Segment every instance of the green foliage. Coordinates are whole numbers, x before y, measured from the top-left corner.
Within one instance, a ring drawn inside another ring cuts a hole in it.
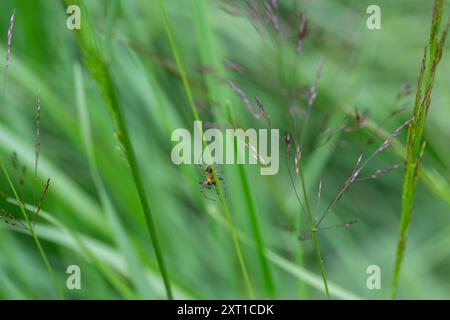
[[[434,4],[432,22],[428,47],[425,50],[421,65],[413,113],[412,121],[409,127],[406,149],[406,160],[403,180],[402,199],[402,212],[400,230],[400,234],[397,249],[392,292],[391,297],[395,299],[397,295],[397,291],[400,274],[406,243],[406,237],[411,220],[415,193],[419,176],[419,171],[425,149],[425,143],[423,135],[427,115],[431,102],[431,97],[437,68],[442,57],[445,42],[448,33],[450,20],[446,25],[445,29],[439,39],[439,33],[443,11],[443,0],[435,0]]]
[[[448,43],[441,29],[449,11],[448,1],[436,1],[430,37],[429,21],[433,7],[431,1],[405,0],[380,2],[383,29],[369,31],[366,26],[368,2],[358,0],[336,1],[278,1],[277,20],[267,19],[262,0],[253,2],[259,5],[262,23],[255,23],[244,1],[115,0],[69,1],[83,4],[81,30],[68,30],[65,24],[67,16],[63,2],[8,0],[0,3],[0,61],[6,62],[10,17],[15,8],[15,18],[5,91],[0,100],[0,159],[10,179],[0,179],[0,208],[24,222],[39,208],[40,191],[49,177],[51,183],[32,234],[1,222],[0,229],[0,299],[54,299],[60,288],[65,299],[235,299],[248,298],[317,299],[384,299],[397,294],[401,299],[449,298],[450,232],[450,151],[450,108]],[[295,171],[295,141],[287,158],[280,141],[280,171],[274,176],[260,176],[258,167],[251,165],[223,165],[214,172],[225,179],[218,189],[208,194],[214,201],[204,198],[200,190],[201,171],[194,165],[175,165],[170,161],[172,131],[177,128],[191,129],[194,119],[222,128],[279,128],[281,137],[286,131],[302,146],[299,176]],[[230,86],[230,81],[255,104],[257,96],[271,120],[255,116]],[[81,266],[82,290],[66,290],[67,266],[75,264]],[[382,290],[368,290],[366,268],[374,263],[382,269]],[[361,153],[366,164],[350,187],[335,201]],[[39,164],[36,177],[36,96],[41,96]],[[414,114],[408,133],[390,134]],[[418,61],[423,57],[416,100],[414,95]],[[313,108],[309,108],[308,97],[314,85],[318,91]],[[307,21],[306,35],[298,37],[302,15]],[[385,141],[389,141],[388,149],[367,158]],[[9,160],[15,152],[24,174]],[[320,82],[316,83],[317,66],[323,61]],[[382,170],[406,163],[402,184],[402,169]],[[349,228],[345,228],[347,221],[360,220]],[[397,225],[401,217],[400,242]],[[422,50],[429,37],[425,56]],[[301,242],[302,234],[311,238]],[[397,258],[392,254],[398,244]],[[321,198],[316,199],[321,184]]]
[[[164,282],[168,299],[173,299],[168,273],[166,269],[162,253],[156,231],[153,215],[149,206],[138,163],[120,104],[119,98],[117,95],[117,91],[109,70],[104,60],[98,47],[97,41],[92,30],[88,19],[84,19],[84,27],[77,35],[78,43],[82,51],[87,67],[100,89],[111,114],[114,124],[116,137],[123,149],[124,156],[130,168],[139,197],[142,208],[145,218],[146,226],[148,230]],[[74,4],[83,7],[83,12],[88,12],[80,0]],[[74,3],[65,2],[67,6]]]

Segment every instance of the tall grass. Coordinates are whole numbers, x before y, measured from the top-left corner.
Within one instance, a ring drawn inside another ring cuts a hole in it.
[[[223,84],[216,80],[217,78],[221,79],[228,78],[223,63],[224,59],[222,50],[217,46],[215,36],[208,13],[209,6],[207,2],[203,0],[191,0],[191,7],[196,33],[196,37],[203,65],[210,65],[216,72],[215,77],[205,75],[209,96],[209,100],[218,104],[222,109],[222,114],[225,113],[229,124],[237,126],[237,122],[231,106],[234,101],[229,91]],[[243,192],[245,203],[251,226],[262,273],[262,279],[267,297],[275,297],[275,286],[267,259],[265,255],[266,247],[263,239],[262,232],[251,186],[250,185],[245,166],[238,164],[238,172]],[[220,116],[215,116],[216,123],[220,123]]]
[[[95,152],[89,113],[84,91],[84,84],[81,66],[78,63],[74,65],[74,75],[75,89],[77,100],[77,104],[81,127],[81,131],[89,163],[89,167],[93,181],[98,192],[103,209],[113,230],[117,246],[126,258],[127,264],[134,287],[136,288],[141,298],[149,298],[151,295],[147,284],[141,280],[145,278],[143,268],[127,234],[119,215],[114,207],[113,203],[107,191],[98,168]],[[119,289],[122,289],[122,286],[115,286]],[[121,292],[128,293],[128,291],[121,290]]]
[[[325,291],[325,296],[326,294],[327,299],[330,299],[330,295],[327,277],[325,267],[320,248],[317,233],[317,228],[314,221],[311,209],[309,198],[307,194],[305,181],[304,177],[304,173],[302,168],[302,164],[299,164],[299,174],[301,182],[305,204],[305,206],[308,222],[313,238],[316,255],[318,261]]]
[[[287,159],[304,209],[296,201],[285,167],[276,176],[260,177],[250,165],[226,166],[222,189],[255,298],[295,299],[327,297],[319,262],[322,258],[330,297],[337,299],[384,299],[386,290],[367,290],[365,267],[373,262],[381,266],[394,262],[386,252],[399,232],[391,227],[398,220],[402,173],[397,170],[376,180],[357,178],[358,189],[352,187],[319,224],[320,214],[340,196],[346,172],[354,174],[354,155],[373,148],[376,142],[390,140],[393,149],[377,157],[383,166],[406,161],[407,146],[385,129],[397,127],[409,118],[407,105],[413,105],[414,94],[392,104],[404,81],[416,80],[417,56],[424,52],[420,39],[427,37],[432,1],[410,0],[384,2],[380,7],[393,18],[383,22],[383,31],[370,31],[351,18],[363,9],[358,1],[277,1],[278,6],[270,8],[271,1],[242,0],[190,1],[165,0],[181,66],[197,105],[200,118],[220,127],[265,127],[253,97],[257,96],[269,111],[272,127],[287,130],[300,142],[300,136],[289,126],[291,101],[297,98],[294,128],[307,131],[298,174],[294,171],[294,154]],[[231,299],[250,296],[220,195],[215,202],[204,200],[198,186],[198,169],[194,166],[174,166],[170,159],[170,133],[195,118],[184,94],[182,78],[167,39],[159,1],[135,0],[111,0],[85,1],[81,12],[82,30],[66,30],[64,18],[65,8],[51,1],[0,1],[2,31],[0,57],[4,68],[8,46],[8,27],[14,7],[16,12],[6,94],[1,98],[0,154],[33,225],[36,211],[40,211],[35,231],[67,298],[82,299],[167,298],[167,291],[149,240],[134,179],[114,148],[110,120],[98,88],[105,72],[99,70],[94,82],[91,74],[107,65],[138,159],[141,179],[147,190],[150,207],[161,228],[156,226],[164,260],[170,263],[170,284],[174,297],[182,299]],[[406,234],[408,246],[400,271],[398,297],[448,299],[447,275],[441,272],[448,262],[450,239],[448,212],[450,201],[448,140],[450,136],[448,101],[448,59],[441,59],[432,95],[437,112],[426,115],[426,153],[417,170],[417,187],[424,182],[413,206],[434,216],[415,214],[416,232]],[[57,297],[54,282],[30,233],[2,223],[0,227],[0,299],[45,299]],[[6,159],[15,150],[30,181],[36,166],[35,134],[43,139],[36,182],[51,177],[51,186],[41,210],[35,184],[18,184],[21,172],[10,170]],[[71,37],[86,30],[86,20],[92,21],[94,37],[101,45],[98,51],[103,64],[93,63],[92,67],[77,66],[79,49]],[[307,96],[320,58],[326,62],[313,112],[307,115]],[[64,266],[78,264],[82,271],[82,290],[64,291]],[[26,224],[6,178],[0,180],[1,188],[1,209],[17,212],[22,224]],[[41,130],[37,134],[35,109],[36,89],[40,89],[43,104]],[[364,118],[361,126],[354,130],[338,130],[343,122],[352,127],[356,107]],[[248,111],[228,81],[247,95],[254,108]],[[255,30],[250,17],[248,3],[259,9],[259,22]],[[351,230],[336,227],[351,219],[360,219]],[[307,197],[314,226],[310,225],[303,199]],[[317,234],[321,255],[318,261],[312,230]],[[318,182],[323,181],[320,204],[315,201]],[[423,87],[431,51],[428,47]],[[368,174],[382,172],[370,165]],[[392,110],[405,110],[387,119]],[[405,1],[412,9],[405,15]],[[329,129],[337,128],[328,140]]]
[[[9,214],[2,209],[2,214],[6,212],[7,216],[4,220],[7,224],[12,224],[20,228],[22,227],[26,232],[30,234],[46,267],[55,286],[58,295],[60,299],[64,299],[64,294],[58,279],[37,235],[35,226],[46,195],[49,187],[50,179],[48,179],[44,187],[38,206],[31,217],[27,213],[22,199],[17,191],[5,165],[1,159],[0,161],[0,166],[17,203],[23,216],[25,223],[21,222],[14,216]],[[3,94],[6,95],[6,86],[11,59],[12,41],[13,32],[15,17],[15,8],[10,18],[7,36],[7,43],[6,60],[4,68],[3,81]],[[41,104],[40,95],[38,95],[37,108],[36,131],[35,154],[35,177],[36,179],[38,166],[40,146],[40,118]],[[24,179],[24,168],[16,168],[21,171],[19,181],[21,189],[23,187]],[[17,160],[17,154],[13,153],[13,162]],[[15,165],[18,165],[16,161]]]
[[[426,144],[423,137],[426,118],[431,102],[431,97],[437,68],[441,59],[445,42],[449,28],[449,20],[440,38],[439,34],[444,4],[443,0],[435,0],[434,3],[431,27],[428,45],[424,51],[419,76],[413,114],[413,119],[409,127],[406,149],[406,158],[403,178],[402,201],[402,210],[399,237],[397,245],[396,256],[391,294],[391,298],[395,299],[397,295],[399,281],[406,244],[406,239],[412,216],[414,199],[419,175],[419,171],[424,153]]]
[[[168,300],[173,298],[169,277],[156,231],[153,214],[149,205],[145,189],[142,181],[142,177],[131,139],[127,127],[119,99],[116,86],[114,83],[108,67],[104,61],[98,46],[97,41],[90,27],[88,19],[85,19],[83,28],[77,35],[77,41],[83,53],[86,65],[95,80],[110,111],[114,123],[116,136],[122,148],[132,174],[135,186],[139,196],[141,207],[143,211],[147,229],[151,239],[152,244],[160,271],[162,275]],[[80,7],[85,8],[82,1],[74,1]],[[67,5],[75,3],[69,1],[65,2],[62,3]]]
[[[217,177],[217,171],[212,161],[209,161],[213,171],[220,200],[223,206],[229,229],[238,259],[249,298],[253,299],[254,295],[247,269],[236,232],[233,224],[232,219],[220,180]],[[159,0],[159,4],[167,34],[178,69],[179,70],[191,110],[196,121],[201,121],[196,107],[194,101],[192,93],[186,74],[185,69],[181,61],[181,58],[175,40],[171,24],[165,7],[164,0]],[[207,144],[203,136],[203,128],[198,128],[199,131],[202,137],[202,142],[209,157],[211,160],[211,155]]]
[[[51,277],[60,298],[64,300],[64,295],[61,286],[55,273],[36,233],[34,222],[37,216],[30,218],[26,211],[24,204],[21,199],[7,170],[3,162],[0,159],[0,165],[16,200],[23,215],[26,225],[26,229],[31,235],[34,242]],[[36,211],[36,216],[39,211]]]

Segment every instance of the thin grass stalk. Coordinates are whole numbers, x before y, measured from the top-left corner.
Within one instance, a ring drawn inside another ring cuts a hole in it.
[[[39,93],[37,100],[37,106],[36,125],[36,133],[35,152],[35,177],[37,176],[38,164],[40,152],[41,144],[40,134],[41,114],[41,98]]]
[[[432,20],[429,41],[428,45],[425,49],[420,70],[413,114],[413,119],[409,127],[406,149],[406,160],[404,170],[402,192],[402,210],[399,234],[399,239],[397,245],[392,288],[391,293],[391,299],[396,299],[397,295],[400,275],[406,247],[407,236],[412,216],[413,206],[421,162],[425,148],[425,143],[423,135],[426,118],[431,102],[431,96],[437,67],[441,59],[444,45],[448,33],[449,25],[448,21],[445,29],[439,39],[439,33],[443,10],[443,0],[435,0],[434,3]]]
[[[271,263],[295,278],[303,282],[312,288],[316,289],[319,291],[324,291],[321,276],[306,270],[304,267],[300,267],[290,261],[286,258],[270,249],[266,250],[266,256]],[[356,294],[338,286],[330,281],[329,286],[335,298],[345,300],[360,300],[363,298]],[[252,238],[243,231],[238,229],[237,232],[238,237],[242,243],[253,248],[255,244]],[[211,212],[209,213],[216,223],[222,227],[227,227],[227,224],[225,220],[221,215]]]
[[[301,187],[305,204],[304,205],[302,201],[295,185],[294,179],[288,164],[288,153],[291,146],[290,140],[286,141],[287,145],[286,154],[286,160],[287,168],[291,183],[293,187],[295,195],[300,205],[301,209],[304,213],[306,217],[313,238],[316,255],[319,264],[323,285],[326,298],[329,299],[331,298],[324,263],[321,252],[317,234],[318,229],[314,221],[312,213],[308,195],[306,189],[306,185],[304,177],[303,168],[303,162],[301,158],[301,149],[300,144],[297,149],[295,157],[296,173],[300,179]],[[288,135],[287,137],[289,140],[290,138]],[[295,145],[295,139],[294,142]]]
[[[134,182],[140,201],[141,206],[144,214],[147,230],[149,234],[163,280],[167,297],[170,301],[173,297],[168,272],[166,267],[156,231],[153,215],[150,207],[142,180],[138,163],[128,131],[115,85],[108,67],[103,60],[99,51],[96,40],[90,26],[86,21],[83,26],[81,32],[77,33],[77,40],[81,48],[88,69],[97,83],[105,101],[109,107],[116,131],[116,136],[123,149],[126,158],[131,171]],[[82,1],[78,0],[77,4],[84,7]]]
[[[37,235],[34,227],[31,221],[26,212],[24,205],[19,196],[16,190],[9,174],[3,162],[0,159],[0,166],[1,166],[5,176],[11,189],[23,215],[27,228],[31,235],[36,246],[47,269],[55,285],[55,287],[59,296],[63,301],[64,295],[55,273],[50,263]]]
[[[238,171],[244,193],[244,196],[249,214],[250,222],[258,256],[260,262],[263,278],[264,285],[268,296],[273,299],[275,295],[275,288],[271,274],[266,253],[266,247],[263,240],[259,222],[248,179],[245,169],[243,165],[238,165]],[[230,122],[234,124],[234,117],[230,105],[227,105],[227,115]],[[237,138],[235,137],[234,142],[235,153],[237,153]]]
[[[74,66],[74,78],[80,124],[80,130],[82,135],[87,156],[90,173],[93,181],[98,193],[102,206],[103,210],[107,216],[114,233],[116,244],[123,254],[126,259],[131,281],[139,295],[140,299],[146,299],[151,297],[151,290],[146,283],[142,281],[145,275],[137,257],[124,228],[121,220],[113,205],[113,204],[107,192],[98,168],[94,149],[94,145],[89,114],[84,92],[84,88],[81,67],[77,62]],[[123,290],[121,285],[115,285],[118,290],[122,292],[124,297],[136,297],[136,295],[129,295],[127,290]],[[111,280],[115,281],[114,276],[110,277],[108,272],[104,274]],[[90,260],[96,262],[95,258]],[[99,260],[97,264],[101,264]]]
[[[289,150],[291,146],[290,143],[290,136],[287,132],[284,138],[285,138],[285,143],[287,143],[286,147],[285,158],[285,162],[290,182],[293,188],[294,194],[300,206],[301,210],[305,215],[305,216],[308,221],[308,217],[302,201],[297,189],[293,174],[292,175],[291,169],[289,165]],[[300,267],[304,265],[304,252],[302,251],[300,246],[296,246],[296,261]],[[301,281],[299,288],[299,292],[300,296],[306,298],[306,285],[305,287]],[[301,215],[297,215],[297,218],[295,223],[301,230],[302,222]],[[293,127],[290,128],[293,129]]]
[[[198,129],[200,133],[204,147],[210,159],[210,162],[214,177],[217,184],[216,186],[218,191],[220,200],[223,206],[229,230],[239,262],[249,298],[253,299],[254,295],[243,256],[235,229],[232,220],[231,216],[220,181],[217,177],[216,167],[212,164],[211,157],[208,146],[203,137],[203,131],[200,126]],[[181,76],[184,88],[193,114],[196,121],[200,121],[200,119],[193,97],[184,67],[181,60],[178,48],[176,44],[171,24],[163,0],[159,0],[160,8],[167,34],[176,63]]]
[[[300,143],[297,148],[296,159],[296,170],[301,182],[303,196],[305,204],[303,210],[306,214],[309,225],[310,231],[313,237],[314,245],[317,259],[319,263],[320,270],[324,287],[325,293],[327,299],[331,299],[324,263],[321,252],[317,234],[317,228],[312,213],[306,186],[303,169],[303,162],[301,158],[301,152],[303,152],[303,147],[307,132],[307,128],[309,123],[310,115],[314,103],[317,96],[317,88],[320,78],[323,65],[323,60],[321,60],[316,69],[316,78],[314,84],[310,89],[310,93],[308,101],[308,105],[306,117],[303,124],[303,129],[300,138]]]
[[[44,219],[61,231],[71,236],[76,244],[80,247],[82,253],[86,256],[86,260],[94,265],[104,277],[117,291],[124,299],[135,300],[138,298],[137,294],[130,289],[126,280],[110,269],[102,260],[98,258],[85,242],[82,237],[53,216],[49,216],[48,213],[43,212]],[[35,212],[40,208],[27,203],[22,203],[23,207],[30,212]],[[11,204],[20,207],[21,203],[15,199],[9,197],[5,199]]]
[[[449,205],[450,205],[450,186],[446,181],[437,171],[426,168],[422,165],[419,169],[419,178],[424,182],[428,189],[438,197]],[[366,127],[376,136],[382,139],[386,139],[390,134],[386,132],[380,127],[375,123],[369,120],[366,120]],[[406,160],[406,149],[398,140],[392,139],[391,141],[393,150],[397,155],[400,158],[404,161]]]
[[[312,214],[308,196],[306,191],[306,187],[301,160],[299,166],[299,175],[302,186],[303,194],[305,202],[306,212],[311,233],[312,234],[317,258],[320,266],[320,270],[327,299],[330,299],[330,294],[328,284],[324,262],[322,258],[321,252],[317,235],[317,229],[314,222]]]
[[[288,164],[288,154],[291,146],[290,135],[285,136],[286,150],[286,160],[287,168],[291,183],[293,187],[295,195],[300,205],[302,211],[304,212],[309,225],[310,231],[313,237],[314,245],[317,259],[319,263],[322,280],[325,294],[327,299],[331,298],[329,291],[329,289],[324,262],[322,258],[320,247],[317,235],[318,230],[316,225],[314,221],[308,196],[306,189],[306,185],[304,177],[303,168],[303,162],[301,158],[301,151],[300,144],[297,148],[295,157],[296,171],[297,174],[300,178],[301,187],[305,204],[303,203],[295,185],[294,179]],[[295,139],[293,142],[295,143]]]
[[[263,283],[268,298],[275,298],[275,288],[270,269],[268,260],[265,254],[266,248],[263,238],[257,212],[245,166],[238,164],[238,172],[241,183],[242,181],[243,194],[252,232],[256,246],[257,254],[259,259]],[[210,65],[216,70],[219,77],[224,78],[225,72],[220,53],[215,45],[213,31],[211,27],[207,10],[207,1],[201,0],[191,0],[192,11],[197,31],[197,36],[204,65]],[[228,122],[232,124],[236,123],[234,114],[233,114],[229,100],[229,91],[220,85],[216,85],[211,78],[206,78],[206,85],[213,101],[228,101],[224,105]],[[256,118],[263,117],[269,119],[265,111],[261,101],[256,97],[259,110],[255,110],[250,102],[250,110]],[[238,90],[231,81],[228,86],[233,86]],[[235,138],[235,148],[237,147]]]
[[[246,203],[249,215],[252,231],[256,246],[258,256],[260,263],[263,276],[263,280],[265,289],[269,298],[274,298],[275,293],[275,289],[269,266],[266,256],[266,247],[264,243],[258,217],[252,195],[247,175],[243,166],[244,165],[238,165],[239,176],[242,183],[242,187],[244,191],[244,198],[246,199]]]

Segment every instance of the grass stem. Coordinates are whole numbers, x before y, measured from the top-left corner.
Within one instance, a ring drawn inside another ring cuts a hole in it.
[[[97,83],[105,101],[109,107],[114,123],[116,131],[116,135],[122,147],[128,162],[134,182],[140,201],[141,207],[143,212],[147,230],[149,234],[156,257],[156,258],[163,280],[168,300],[173,298],[168,272],[166,267],[156,231],[153,215],[148,201],[134,149],[128,131],[116,88],[107,65],[103,60],[100,52],[97,46],[97,42],[93,33],[88,23],[86,22],[78,35],[77,39],[84,55],[85,61],[88,69]],[[83,5],[82,1],[78,0],[76,4]]]
[[[213,171],[220,200],[223,206],[229,230],[238,259],[246,287],[249,298],[253,300],[254,295],[243,256],[235,229],[232,220],[231,216],[220,181],[217,177],[217,173],[214,165],[210,160],[211,167]],[[159,3],[167,34],[176,63],[181,76],[184,88],[193,114],[196,121],[201,121],[195,105],[192,93],[183,64],[182,64],[178,48],[176,44],[173,32],[167,12],[163,0],[160,0]],[[203,132],[202,128],[198,128],[201,135],[203,144],[210,158],[211,156],[207,145],[203,137]]]
[[[431,96],[437,67],[441,59],[444,45],[448,33],[449,23],[447,23],[446,28],[439,39],[439,32],[443,10],[443,0],[435,0],[434,3],[429,42],[424,52],[420,70],[412,121],[409,127],[407,140],[405,169],[404,170],[402,190],[402,209],[398,243],[397,245],[392,288],[391,293],[391,299],[396,299],[397,295],[402,263],[404,258],[408,231],[411,221],[414,200],[421,162],[425,148],[425,143],[423,135],[426,117],[431,103]]]
[[[45,265],[55,285],[55,287],[59,296],[63,301],[64,295],[55,273],[50,263],[37,235],[34,227],[31,221],[19,196],[8,172],[3,162],[0,159],[0,165],[17,202],[18,202],[19,206],[25,220],[28,229],[38,250]]]
[[[317,258],[319,262],[320,270],[327,299],[330,299],[330,295],[329,291],[327,278],[324,263],[322,258],[318,239],[317,234],[317,229],[314,222],[309,201],[308,196],[306,190],[306,186],[302,167],[302,163],[300,160],[299,167],[299,174],[303,192],[304,199],[305,201],[306,213],[310,227],[311,232],[313,237],[315,248]]]

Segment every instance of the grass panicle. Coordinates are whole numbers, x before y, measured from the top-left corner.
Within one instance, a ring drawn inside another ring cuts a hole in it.
[[[266,121],[270,128],[271,124],[270,115],[269,115],[264,106],[264,105],[259,97],[255,96],[255,99],[257,107],[254,106],[247,96],[244,91],[237,87],[236,84],[231,81],[228,81],[228,85],[231,90],[241,99],[244,104],[254,117],[258,119],[262,117]]]
[[[275,31],[279,32],[280,30],[279,20],[275,12],[276,11],[278,6],[274,6],[273,3],[271,5],[268,1],[264,1],[264,11],[267,18],[270,22]]]
[[[300,18],[300,22],[298,30],[296,37],[296,50],[297,56],[301,52],[304,40],[307,34],[307,30],[308,25],[306,17],[303,15],[301,15]]]
[[[353,183],[357,182],[360,174],[363,169],[369,164],[374,157],[387,149],[391,145],[391,141],[401,133],[402,129],[409,125],[412,120],[408,120],[397,128],[376,148],[372,154],[363,161],[363,153],[358,158],[350,176],[348,177],[343,186],[337,193],[332,202],[328,206],[318,219],[315,225],[317,227],[323,222],[327,215],[331,213],[343,196],[349,189]],[[377,170],[369,176],[373,178],[378,177],[382,173],[387,173],[393,170],[397,166],[393,165],[390,169],[385,168]],[[366,178],[362,179],[365,180]]]
[[[45,185],[43,191],[39,204],[39,208],[32,217],[29,217],[25,209],[23,200],[21,198],[4,163],[0,159],[0,166],[7,181],[9,186],[12,191],[21,211],[23,215],[24,222],[15,216],[1,208],[0,219],[9,225],[23,230],[30,233],[42,259],[55,285],[58,296],[62,299],[64,299],[64,295],[56,275],[42,246],[36,232],[35,225],[40,209],[43,205],[44,199],[49,187],[50,178]],[[6,86],[8,71],[11,60],[12,38],[15,19],[15,9],[14,9],[10,19],[7,37],[7,43],[6,60],[4,68],[3,88],[3,92],[6,93]],[[20,192],[23,193],[26,166],[20,168],[17,153],[13,151],[11,162],[14,170],[15,170],[20,174],[18,176]],[[37,174],[37,164],[40,147],[40,96],[38,96],[38,106],[36,146],[35,177]]]
[[[428,46],[425,48],[420,69],[413,112],[413,117],[409,126],[406,149],[406,159],[404,167],[403,183],[402,188],[402,207],[399,237],[397,245],[392,287],[391,294],[391,298],[395,299],[397,295],[400,273],[405,251],[407,234],[411,221],[413,206],[417,183],[419,176],[419,171],[426,144],[423,137],[426,118],[431,103],[431,99],[436,72],[440,61],[442,57],[442,53],[449,28],[449,21],[439,38],[439,34],[444,7],[443,0],[435,0],[434,2],[430,34]]]
[[[33,223],[32,221],[33,228],[38,220],[39,214],[41,210],[46,196],[50,186],[50,177],[46,182],[44,186],[37,206],[33,216]]]
[[[0,159],[0,165],[8,183],[13,193],[14,197],[18,204],[21,212],[22,212],[25,222],[24,224],[26,228],[30,233],[36,246],[47,269],[55,285],[58,294],[61,299],[64,299],[64,295],[60,284],[52,266],[51,265],[38,237],[32,219],[28,215],[25,208],[24,204],[20,197],[8,172],[3,162]],[[8,217],[12,217],[9,214]]]
[[[10,19],[9,28],[8,26],[7,43],[6,62],[5,61],[4,72],[3,84],[4,94],[6,91],[6,85],[8,69],[10,64],[11,57],[12,39],[13,30],[14,26],[15,14],[15,9],[14,9]]]
[[[40,133],[41,123],[41,98],[39,93],[37,100],[37,106],[36,127],[36,132],[35,153],[35,176],[37,176],[38,166],[39,157],[41,146],[41,137]]]
[[[345,181],[344,185],[337,193],[335,197],[321,215],[316,220],[312,210],[308,193],[307,193],[302,161],[304,144],[308,129],[308,125],[313,106],[318,94],[318,87],[323,67],[323,60],[321,60],[316,68],[316,75],[314,83],[309,89],[307,97],[307,107],[299,144],[295,144],[295,138],[288,133],[285,134],[284,139],[286,147],[286,162],[293,143],[295,145],[294,162],[295,171],[300,180],[302,198],[298,193],[288,164],[288,172],[294,192],[302,210],[305,214],[310,229],[301,233],[297,239],[302,240],[313,239],[325,291],[325,294],[328,299],[331,297],[329,290],[328,281],[317,234],[318,230],[327,230],[339,227],[349,228],[360,220],[352,220],[340,225],[318,228],[326,217],[334,208],[353,183],[357,181],[361,172],[373,158],[373,157],[387,149],[390,145],[392,139],[399,135],[402,129],[410,123],[410,121],[405,122],[392,133],[364,162],[362,153],[358,158],[350,177]],[[397,166],[391,166],[393,167],[380,169],[370,175],[371,178],[375,178],[382,174],[392,171]],[[319,185],[319,189],[317,197],[317,209],[318,211],[322,188],[322,180]],[[295,132],[294,120],[290,113],[292,130]],[[343,129],[347,126],[339,126],[339,129]],[[356,119],[360,115],[357,112]]]

